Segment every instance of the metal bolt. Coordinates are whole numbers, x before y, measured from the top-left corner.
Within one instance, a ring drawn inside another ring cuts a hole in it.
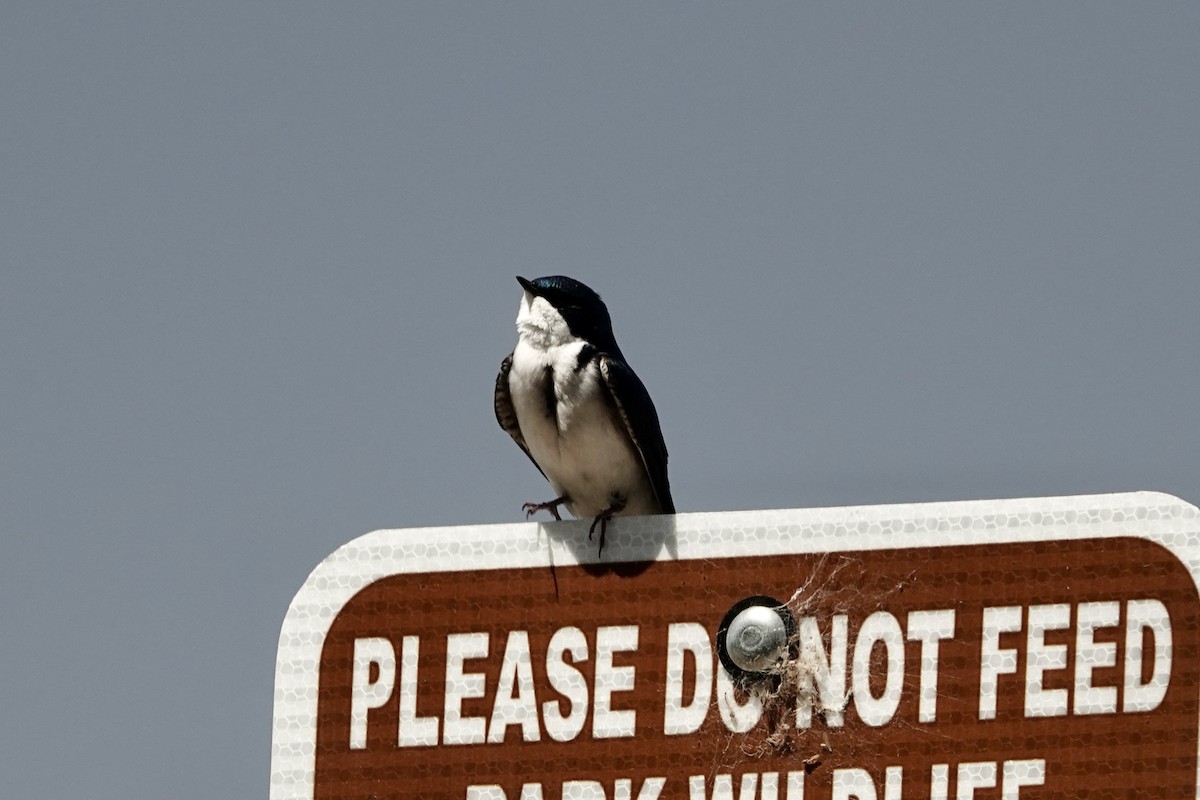
[[[772,608],[760,605],[745,608],[730,622],[726,635],[726,646],[731,660],[740,668],[748,672],[763,672],[774,666],[786,652],[788,632],[783,618]]]

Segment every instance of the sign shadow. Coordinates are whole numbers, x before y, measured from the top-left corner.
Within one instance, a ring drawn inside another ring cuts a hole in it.
[[[665,551],[669,560],[678,560],[678,543],[676,533],[676,518],[673,514],[636,517],[617,517],[608,522],[603,550],[600,549],[600,534],[599,529],[589,538],[588,531],[592,524],[590,520],[570,520],[550,522],[539,522],[539,536],[543,535],[550,541],[564,546],[570,553],[575,563],[588,573],[594,575],[613,574],[623,577],[632,577],[644,573]]]

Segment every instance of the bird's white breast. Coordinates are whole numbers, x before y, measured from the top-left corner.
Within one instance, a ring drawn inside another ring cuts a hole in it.
[[[514,352],[509,384],[513,407],[529,451],[558,494],[568,497],[567,508],[576,517],[595,517],[619,499],[626,503],[622,515],[651,514],[659,511],[643,466],[621,422],[614,414],[595,361],[576,369],[579,353],[586,344],[578,339],[540,335],[548,332],[544,328],[528,332],[524,328]],[[523,301],[522,312],[529,307]],[[551,414],[549,401],[555,405]]]

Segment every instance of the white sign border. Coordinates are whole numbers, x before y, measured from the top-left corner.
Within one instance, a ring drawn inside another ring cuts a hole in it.
[[[386,575],[524,568],[605,561],[680,560],[815,553],[1132,536],[1158,542],[1180,559],[1200,587],[1200,509],[1171,495],[1151,491],[1115,494],[870,506],[681,514],[671,517],[622,518],[612,523],[602,560],[587,539],[588,521],[380,530],[361,536],[340,547],[313,570],[291,603],[281,629],[276,666],[270,783],[270,800],[310,800],[314,792],[318,665],[326,634],[339,610],[361,589]]]

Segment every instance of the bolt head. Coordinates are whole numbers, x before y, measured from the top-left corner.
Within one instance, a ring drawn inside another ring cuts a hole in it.
[[[774,609],[764,606],[752,606],[743,610],[730,622],[726,636],[726,646],[730,659],[740,668],[748,672],[764,672],[775,666],[787,652],[788,629],[783,619]]]

